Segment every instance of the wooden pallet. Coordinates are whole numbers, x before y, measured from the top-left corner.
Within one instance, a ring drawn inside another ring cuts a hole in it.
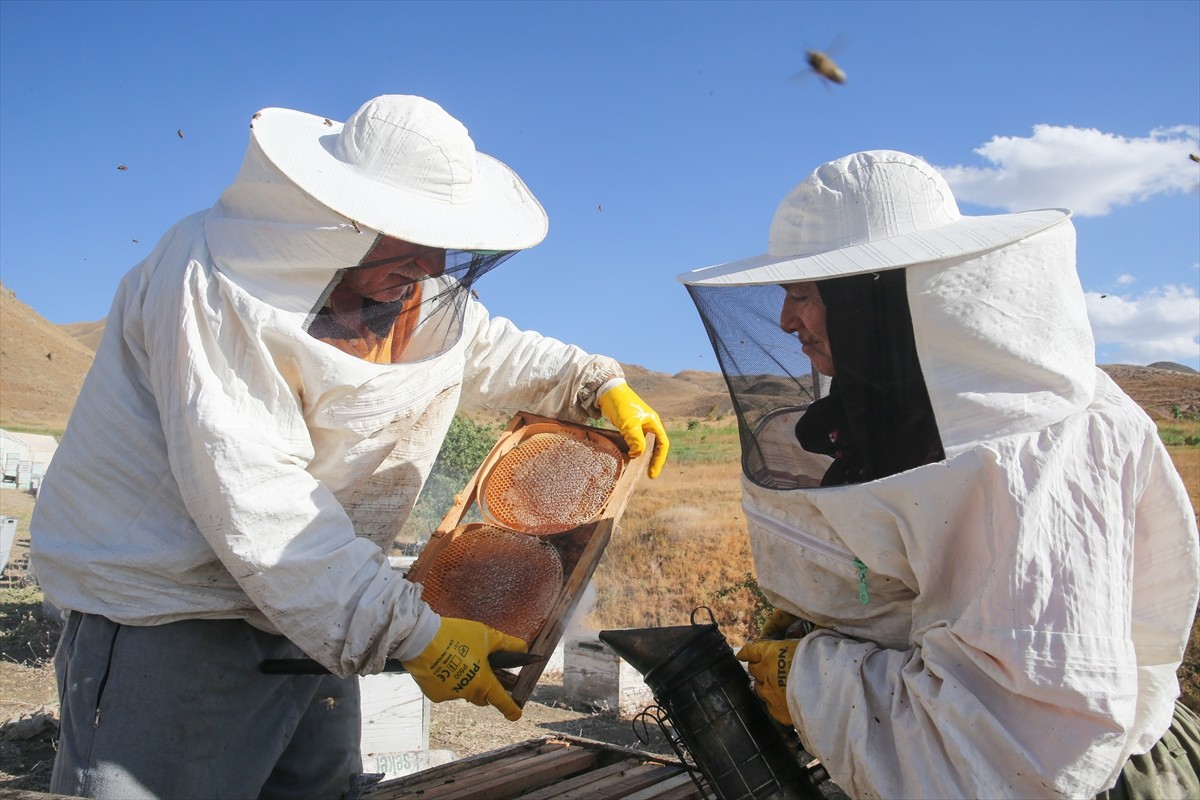
[[[530,740],[381,783],[363,793],[363,800],[506,800],[513,798],[524,800],[700,800],[705,797],[680,762],[640,751],[569,736],[558,736]]]
[[[557,421],[522,411],[514,417],[487,457],[455,501],[407,573],[409,580],[420,584],[444,548],[465,529],[464,520],[481,516],[478,504],[480,486],[489,470],[520,438],[522,430],[526,426],[550,424],[573,430],[576,436],[606,438],[618,448],[626,460],[607,501],[590,521],[566,532],[539,537],[557,550],[563,566],[563,584],[557,600],[544,624],[529,645],[529,652],[549,658],[560,641],[612,535],[619,529],[618,522],[639,479],[646,470],[653,450],[653,436],[648,436],[646,450],[638,458],[629,459],[627,447],[619,432]],[[500,671],[497,676],[519,705],[523,706],[533,691],[546,664],[544,660],[512,672]]]

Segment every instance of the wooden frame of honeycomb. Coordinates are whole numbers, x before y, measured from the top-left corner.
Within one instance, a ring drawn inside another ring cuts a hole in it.
[[[639,478],[646,470],[653,448],[653,439],[649,436],[644,454],[629,460],[626,446],[619,432],[558,421],[520,411],[512,420],[476,473],[459,494],[407,574],[408,579],[420,584],[433,572],[439,558],[457,538],[481,527],[478,523],[463,523],[471,512],[482,515],[480,504],[481,492],[489,474],[508,452],[533,435],[548,433],[564,434],[593,444],[599,450],[615,449],[622,463],[606,499],[590,519],[562,532],[547,534],[524,533],[555,549],[562,563],[563,573],[562,586],[547,618],[529,643],[529,652],[549,657],[557,646],[613,533]],[[499,672],[498,676],[519,705],[525,705],[547,662],[543,660],[511,672]],[[517,602],[516,596],[510,594],[504,602]],[[521,617],[520,609],[510,613]]]

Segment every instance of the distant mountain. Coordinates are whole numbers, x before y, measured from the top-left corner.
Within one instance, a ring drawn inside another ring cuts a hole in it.
[[[0,426],[40,427],[55,430],[64,427],[104,329],[104,320],[60,325],[49,323],[0,284]],[[623,365],[629,382],[642,398],[668,420],[729,419],[733,408],[721,373],[687,370],[671,375],[650,371],[638,365]],[[1171,419],[1177,412],[1200,413],[1200,373],[1182,364],[1158,362],[1149,366],[1107,365],[1101,367],[1155,419]]]
[[[1196,370],[1184,365],[1173,362],[1160,362],[1151,363],[1148,367],[1154,369],[1159,369],[1182,372],[1192,374],[1197,374]]]
[[[1181,414],[1200,415],[1200,373],[1186,366],[1171,362],[1157,362],[1149,366],[1121,365],[1106,365],[1101,368],[1155,420],[1170,420]]]
[[[93,322],[84,322],[63,324],[59,326],[73,338],[92,351],[96,352],[104,331],[106,319]]]

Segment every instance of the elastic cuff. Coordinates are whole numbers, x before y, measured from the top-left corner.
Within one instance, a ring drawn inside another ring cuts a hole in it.
[[[422,604],[425,609],[418,619],[411,633],[391,652],[391,657],[402,661],[408,661],[420,655],[433,640],[436,635],[441,624],[441,617],[426,604]]]
[[[626,378],[620,377],[622,378],[612,378],[600,386],[596,393],[597,402],[599,402],[599,398],[603,397],[608,391],[618,385],[627,383]]]

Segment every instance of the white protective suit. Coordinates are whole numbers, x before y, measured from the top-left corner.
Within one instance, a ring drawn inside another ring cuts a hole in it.
[[[769,489],[743,476],[744,503],[759,583],[775,605],[824,627],[800,640],[786,682],[790,712],[802,740],[854,798],[1090,797],[1112,785],[1129,755],[1146,752],[1167,729],[1179,691],[1176,677],[1198,598],[1197,530],[1189,499],[1151,420],[1094,365],[1094,347],[1074,266],[1074,227],[1067,221],[983,256],[907,267],[907,292],[918,353],[946,459],[868,483],[813,489]],[[800,453],[789,424],[778,441],[788,441],[797,461],[827,458]]]
[[[53,604],[140,627],[188,619],[244,619],[264,631],[281,633],[338,675],[378,672],[389,655],[406,661],[420,653],[434,636],[440,619],[420,599],[419,588],[397,576],[384,558],[426,479],[457,408],[519,410],[579,421],[599,416],[595,392],[622,372],[616,362],[516,327],[468,297],[460,335],[444,353],[410,363],[383,365],[361,361],[311,337],[303,327],[339,268],[358,264],[377,236],[312,200],[271,164],[253,139],[240,174],[215,207],[180,221],[120,284],[97,355],[46,481],[33,520],[33,556],[39,581]]]

